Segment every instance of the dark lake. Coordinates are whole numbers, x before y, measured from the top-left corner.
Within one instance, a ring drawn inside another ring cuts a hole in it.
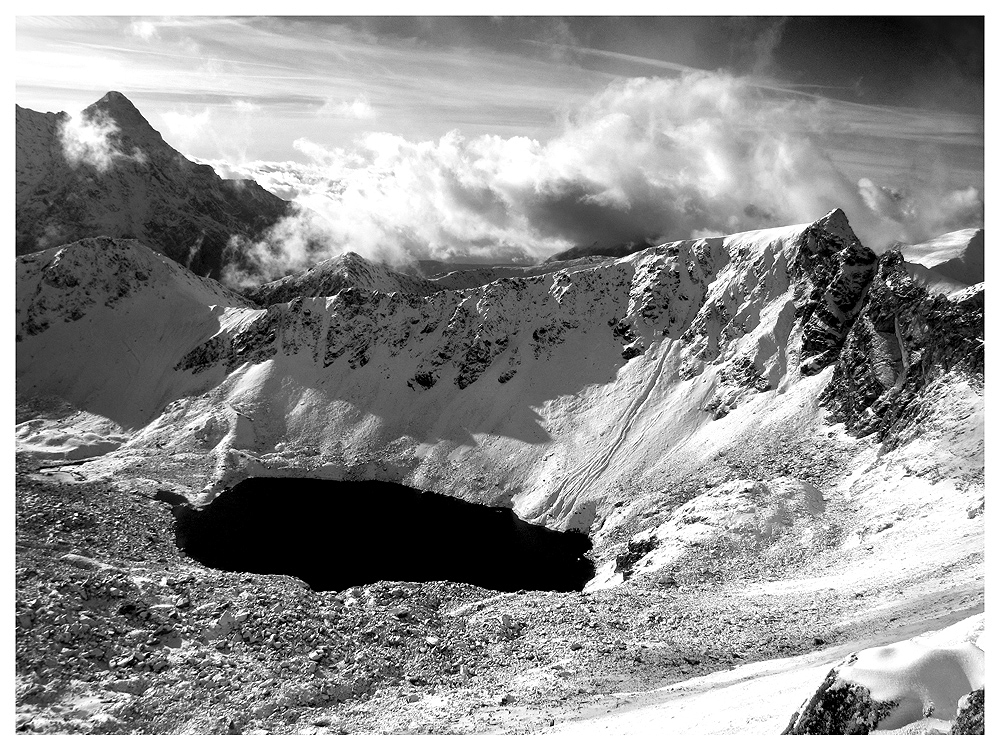
[[[190,556],[208,566],[229,571],[293,575],[317,590],[337,590],[383,580],[414,582],[440,580],[469,583],[500,591],[532,590],[579,591],[594,574],[593,563],[583,555],[591,549],[590,539],[582,533],[555,531],[520,520],[510,509],[490,508],[396,484],[376,481],[354,482],[296,478],[251,478],[221,493],[206,510],[174,504],[177,544]]]

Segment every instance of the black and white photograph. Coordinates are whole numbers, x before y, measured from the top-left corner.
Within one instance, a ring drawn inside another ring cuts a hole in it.
[[[152,5],[175,15],[121,15],[144,7],[17,8],[13,24],[15,231],[14,455],[10,475],[15,735],[540,735],[552,743],[667,742],[678,736],[985,734],[985,113],[986,4],[963,2],[926,8],[850,3],[825,8],[844,15],[727,15],[753,6],[498,4]]]

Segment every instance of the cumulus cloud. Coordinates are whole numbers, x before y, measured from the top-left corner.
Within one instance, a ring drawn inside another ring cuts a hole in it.
[[[274,162],[264,161],[253,161],[235,165],[223,160],[210,160],[205,163],[213,167],[220,176],[226,179],[252,180],[268,191],[286,200],[293,200],[306,194],[335,196],[341,191],[341,182],[330,175],[324,164],[307,164],[291,161]]]
[[[197,113],[170,111],[161,114],[171,136],[182,145],[202,135],[210,123],[210,111],[206,108]]]
[[[368,120],[375,118],[376,112],[365,96],[360,96],[350,101],[336,101],[329,99],[318,109],[318,114],[322,116],[332,116],[351,119]]]
[[[225,264],[222,275],[223,283],[234,289],[244,288],[281,277],[313,266],[320,261],[341,253],[329,251],[330,227],[317,215],[303,209],[297,209],[292,216],[280,222],[271,229],[266,240],[251,242],[240,236],[232,236],[224,252]]]
[[[434,141],[414,142],[390,133],[367,133],[350,148],[329,148],[301,138],[294,146],[310,160],[307,166],[257,164],[248,174],[266,186],[281,183],[285,194],[307,209],[276,228],[271,244],[241,251],[262,274],[291,271],[347,250],[394,264],[405,264],[415,257],[489,256],[542,258],[572,245],[605,246],[636,240],[652,242],[813,221],[836,207],[844,208],[863,241],[912,240],[921,232],[954,230],[953,222],[976,216],[982,205],[978,192],[932,183],[887,189],[846,176],[831,157],[831,143],[841,146],[845,116],[830,101],[782,95],[749,79],[725,73],[689,72],[674,78],[632,79],[616,83],[567,118],[560,134],[547,142],[521,137],[480,136],[468,139],[455,130]]]
[[[98,110],[92,117],[82,113],[65,118],[61,124],[59,134],[65,158],[74,167],[86,164],[103,173],[111,168],[116,161],[124,159],[144,163],[147,159],[142,152],[135,148],[131,154],[126,154],[117,146],[115,137],[120,131],[114,120]]]
[[[128,33],[133,36],[137,37],[146,41],[159,36],[157,28],[155,24],[147,20],[135,20],[128,27]]]
[[[238,113],[241,115],[246,115],[258,112],[261,110],[261,106],[253,102],[245,100],[238,99],[233,101],[233,105]]]
[[[915,181],[903,189],[878,184],[867,178],[858,181],[858,189],[866,205],[876,217],[879,225],[875,229],[875,234],[885,242],[896,240],[911,243],[919,242],[933,236],[957,229],[983,225],[985,207],[980,191],[974,187],[951,189],[936,181],[926,180]]]

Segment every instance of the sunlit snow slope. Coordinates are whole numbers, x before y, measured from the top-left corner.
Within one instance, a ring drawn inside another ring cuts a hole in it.
[[[814,549],[844,529],[829,520],[832,500],[895,518],[896,464],[883,458],[881,444],[965,478],[946,494],[962,515],[982,490],[982,284],[951,298],[932,296],[908,275],[898,252],[876,257],[855,236],[842,212],[836,211],[812,224],[666,244],[627,256],[534,276],[500,279],[480,287],[436,291],[343,287],[330,297],[299,297],[260,309],[132,241],[97,238],[17,259],[17,386],[20,412],[36,421],[19,427],[19,448],[42,456],[55,450],[45,405],[57,400],[105,420],[116,437],[90,469],[162,481],[204,501],[246,475],[282,475],[391,480],[481,503],[511,506],[525,520],[592,533],[605,586],[628,575],[614,557],[627,541],[645,541],[632,557],[638,572],[675,564],[706,539],[736,539],[748,528],[762,544],[793,530],[775,549]],[[920,472],[907,480],[910,505],[933,501],[944,485]],[[697,531],[682,523],[681,513],[714,528]],[[966,414],[959,440],[949,419]],[[760,509],[739,510],[756,497]],[[933,440],[926,426],[941,423]]]

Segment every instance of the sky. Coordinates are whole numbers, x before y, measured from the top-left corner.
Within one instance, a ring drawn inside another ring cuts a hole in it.
[[[18,16],[15,37],[16,103],[35,110],[77,112],[113,89],[124,93],[173,147],[229,177],[248,177],[306,209],[277,229],[268,246],[245,246],[254,274],[279,275],[347,250],[398,264],[416,257],[536,260],[572,246],[672,240],[811,221],[840,206],[866,245],[916,241],[984,222],[984,26],[982,17],[922,18],[886,17],[452,17]]]

